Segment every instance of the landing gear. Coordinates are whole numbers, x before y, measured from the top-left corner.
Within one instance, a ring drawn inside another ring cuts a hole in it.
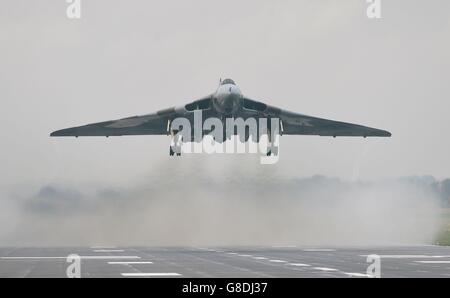
[[[172,156],[181,156],[182,142],[182,136],[177,134],[174,134],[172,131],[171,136],[171,140],[169,150],[169,155]]]
[[[172,146],[169,146],[169,154],[170,156],[174,156],[175,154],[175,152],[172,148]]]
[[[276,140],[272,140],[272,132],[270,128],[268,131],[268,137],[267,152],[266,156],[278,156],[279,149],[279,145],[276,145],[274,141]],[[276,139],[279,136],[275,136]],[[280,143],[278,142],[277,142],[278,144]]]
[[[268,146],[267,155],[268,156],[278,156],[278,146],[276,146],[272,144],[269,148]]]

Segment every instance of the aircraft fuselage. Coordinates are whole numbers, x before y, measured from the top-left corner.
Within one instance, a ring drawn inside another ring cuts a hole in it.
[[[217,90],[214,94],[212,99],[214,109],[220,114],[227,115],[232,115],[239,110],[243,96],[239,88],[235,84],[231,83],[224,83],[219,86]]]

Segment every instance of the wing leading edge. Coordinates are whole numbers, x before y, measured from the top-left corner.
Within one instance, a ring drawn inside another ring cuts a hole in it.
[[[197,109],[208,109],[210,106],[210,96],[200,99],[180,107],[179,108],[173,107],[159,111],[155,113],[140,116],[136,116],[120,119],[95,123],[59,130],[51,133],[50,136],[56,137],[103,136],[114,136],[137,135],[166,135],[168,132],[168,121],[184,115],[186,115]]]
[[[330,136],[336,137],[338,136],[371,137],[390,137],[391,133],[385,130],[378,129],[356,124],[331,120],[300,114],[267,105],[263,103],[249,99],[244,99],[248,103],[244,103],[244,107],[250,109],[254,109],[256,113],[262,117],[277,117],[281,119],[283,127],[283,134],[288,135],[307,135]]]
[[[162,117],[156,113],[142,116],[137,116],[116,120],[101,122],[59,130],[51,133],[50,136],[55,137],[63,137],[72,136],[76,137],[81,136],[112,136],[135,135],[161,135],[166,134],[167,130],[166,126],[167,124],[167,118]]]

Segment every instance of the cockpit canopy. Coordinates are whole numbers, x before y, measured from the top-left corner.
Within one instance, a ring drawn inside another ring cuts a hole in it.
[[[229,84],[236,85],[234,81],[231,79],[223,79],[225,80],[221,81],[221,85]]]

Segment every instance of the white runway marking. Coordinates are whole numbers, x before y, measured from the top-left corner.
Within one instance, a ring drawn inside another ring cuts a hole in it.
[[[328,249],[313,248],[309,249],[303,249],[303,251],[308,252],[333,252],[337,250],[333,249]]]
[[[133,261],[129,262],[125,261],[111,261],[107,263],[110,264],[114,264],[112,265],[118,264],[123,265],[127,265],[144,264],[153,264],[153,262],[149,261]]]
[[[121,273],[122,276],[127,277],[162,277],[177,276],[181,276],[181,274],[177,273]]]
[[[8,260],[12,260],[33,259],[67,259],[67,256],[21,256],[17,257],[1,257],[0,259]],[[81,259],[104,260],[107,259],[139,259],[142,257],[136,256],[80,256]]]
[[[124,252],[124,250],[118,249],[99,249],[95,250],[92,251],[102,253],[109,252]]]
[[[409,259],[407,258],[413,259],[415,258],[419,259],[428,258],[450,258],[450,255],[439,255],[435,256],[427,255],[379,255],[380,258],[388,258]],[[359,255],[362,257],[366,257],[369,255]]]
[[[283,260],[279,260],[275,259],[273,260],[269,260],[270,262],[279,263],[285,263],[287,262]]]
[[[94,249],[115,249],[118,247],[114,246],[92,246],[89,248]]]
[[[336,271],[338,270],[333,268],[319,267],[314,267],[314,269],[324,271]]]
[[[289,263],[286,265],[301,267],[310,267],[311,265],[300,263]]]
[[[371,275],[360,273],[344,273],[347,275],[351,277],[372,277]]]
[[[269,258],[263,257],[253,257],[253,259],[261,260],[265,260]]]
[[[238,253],[230,252],[227,254],[234,255],[238,255],[236,254]]]
[[[450,261],[414,261],[418,263],[431,264],[450,264]]]
[[[295,248],[298,246],[289,245],[285,245],[287,246],[271,246],[274,248]]]
[[[252,255],[244,254],[240,255],[237,256],[246,257],[252,257]]]

